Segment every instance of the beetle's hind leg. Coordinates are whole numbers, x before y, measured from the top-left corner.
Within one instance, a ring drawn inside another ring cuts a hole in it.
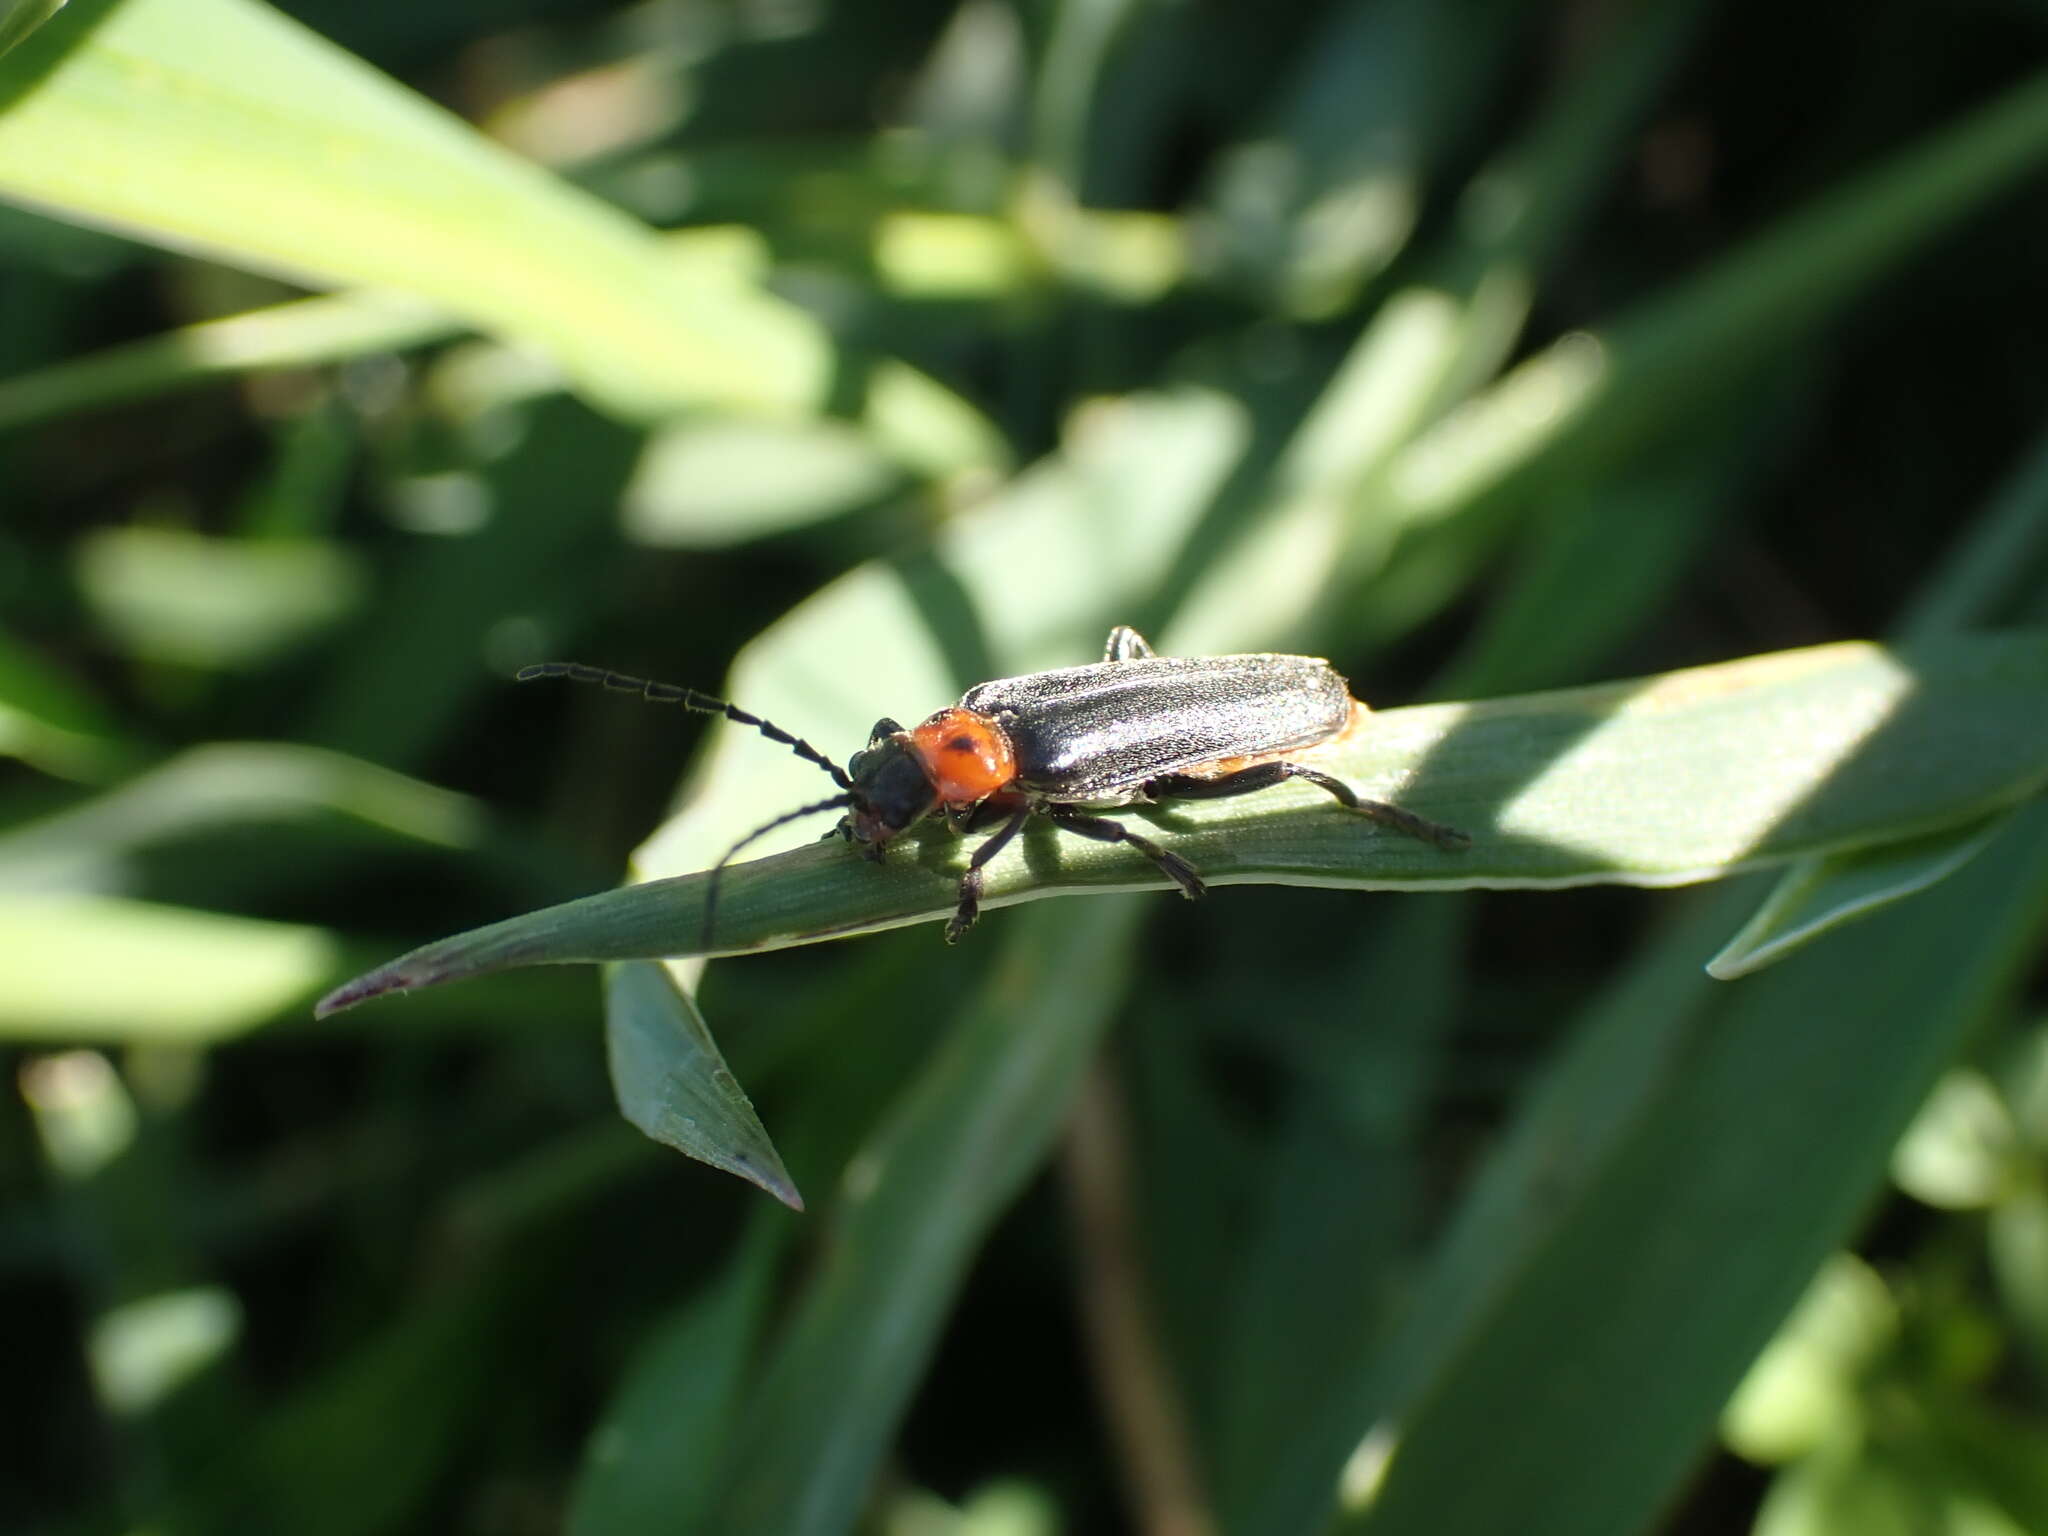
[[[1105,647],[1104,662],[1117,662],[1135,659],[1146,659],[1154,657],[1155,653],[1144,637],[1132,627],[1118,624],[1110,631]]]
[[[1256,792],[1294,778],[1312,783],[1330,793],[1340,804],[1405,835],[1454,851],[1470,846],[1469,835],[1390,804],[1360,797],[1351,787],[1335,777],[1300,764],[1283,760],[1258,764],[1221,777],[1205,778],[1188,775],[1168,775],[1146,782],[1145,794],[1153,800],[1224,798]]]
[[[1205,895],[1206,885],[1199,873],[1184,860],[1121,823],[1109,818],[1091,816],[1069,805],[1048,802],[1037,808],[1058,826],[1072,833],[1098,841],[1128,844],[1146,857],[1179,886],[1186,898],[1195,899]]]
[[[976,922],[983,883],[983,868],[1014,838],[1031,814],[1031,807],[1027,805],[1015,811],[1001,827],[981,843],[973,855],[959,883],[956,910],[948,922],[944,937],[948,945],[956,942]]]

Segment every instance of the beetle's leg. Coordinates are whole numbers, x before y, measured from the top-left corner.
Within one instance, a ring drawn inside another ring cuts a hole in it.
[[[1152,658],[1155,654],[1152,648],[1141,634],[1129,626],[1119,625],[1112,628],[1107,639],[1104,656],[1105,662],[1116,662],[1134,659]]]
[[[1326,790],[1341,804],[1403,834],[1452,851],[1470,846],[1468,834],[1383,802],[1362,798],[1343,781],[1314,769],[1288,761],[1272,761],[1213,778],[1177,774],[1155,778],[1144,785],[1145,793],[1154,800],[1221,798],[1257,792],[1290,779],[1300,779]]]
[[[1126,843],[1151,860],[1166,875],[1178,884],[1186,898],[1197,899],[1206,893],[1206,885],[1199,873],[1184,860],[1115,820],[1088,815],[1068,804],[1040,804],[1039,810],[1063,829],[1084,837],[1110,843]]]
[[[876,722],[871,731],[869,742],[870,747],[903,733],[903,727],[892,718],[884,717]]]
[[[956,910],[947,925],[944,936],[948,944],[955,943],[976,921],[983,881],[983,869],[1019,831],[1031,814],[1031,807],[1027,805],[1012,814],[1007,822],[977,848],[958,886]]]

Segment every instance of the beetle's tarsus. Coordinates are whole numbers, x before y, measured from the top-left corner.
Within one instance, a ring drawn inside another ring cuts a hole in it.
[[[1383,802],[1362,799],[1350,808],[1400,833],[1432,844],[1446,851],[1462,851],[1472,845],[1470,836],[1460,830]]]

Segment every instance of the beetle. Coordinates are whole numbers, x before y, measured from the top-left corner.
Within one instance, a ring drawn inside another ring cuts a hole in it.
[[[1343,736],[1367,711],[1326,660],[1271,653],[1186,658],[1159,656],[1135,629],[1119,625],[1110,632],[1102,662],[983,682],[911,730],[883,717],[844,769],[802,738],[711,694],[574,663],[540,663],[519,670],[518,681],[559,676],[726,718],[759,731],[829,774],[840,792],[778,816],[736,842],[714,866],[704,917],[707,949],[720,871],[747,844],[790,821],[836,808],[845,813],[832,832],[878,862],[892,840],[936,813],[958,834],[1000,823],[976,850],[960,880],[945,939],[955,943],[977,919],[986,865],[1037,815],[1082,838],[1130,845],[1193,899],[1206,893],[1203,878],[1188,862],[1117,820],[1092,812],[1160,801],[1225,798],[1300,779],[1328,792],[1338,804],[1401,833],[1453,851],[1469,846],[1467,834],[1386,803],[1362,797],[1341,780],[1297,759],[1298,755]]]

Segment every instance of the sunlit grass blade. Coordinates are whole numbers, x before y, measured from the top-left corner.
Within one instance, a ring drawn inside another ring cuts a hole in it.
[[[216,914],[119,898],[12,894],[0,900],[0,970],[9,982],[0,996],[0,1038],[193,1043],[231,1038],[285,1011],[336,970],[338,947],[332,935],[319,928]]]
[[[0,196],[309,281],[392,289],[426,296],[481,329],[542,344],[596,400],[642,419],[704,402],[816,410],[830,384],[833,349],[815,322],[754,286],[674,271],[652,231],[524,162],[281,14],[249,0],[77,0],[0,63]]]
[[[145,399],[215,379],[268,369],[312,367],[382,351],[411,349],[460,333],[466,326],[454,311],[425,297],[397,291],[350,291],[295,300],[184,326],[164,334],[71,358],[0,382],[0,431],[22,428],[66,414]],[[677,273],[713,285],[758,279],[766,263],[752,231],[708,227],[664,234],[660,244]]]
[[[1896,649],[1853,643],[1769,655],[1632,682],[1490,701],[1386,711],[1316,761],[1368,791],[1469,832],[1473,846],[1455,853],[1390,833],[1308,789],[1166,806],[1148,814],[1148,833],[1198,867],[1212,884],[1293,883],[1367,890],[1679,884],[1819,853],[1870,847],[1969,822],[2034,794],[2048,777],[2048,718],[2036,706],[2048,684],[2048,635],[2017,631]],[[933,828],[877,869],[835,841],[727,869],[713,952],[769,948],[948,917],[969,845]],[[608,891],[427,946],[339,989],[320,1004],[323,1014],[381,995],[518,965],[700,954],[705,877],[701,873]],[[1157,889],[1167,882],[1145,858],[1122,848],[1062,837],[1041,825],[988,865],[984,909],[1062,892]]]

